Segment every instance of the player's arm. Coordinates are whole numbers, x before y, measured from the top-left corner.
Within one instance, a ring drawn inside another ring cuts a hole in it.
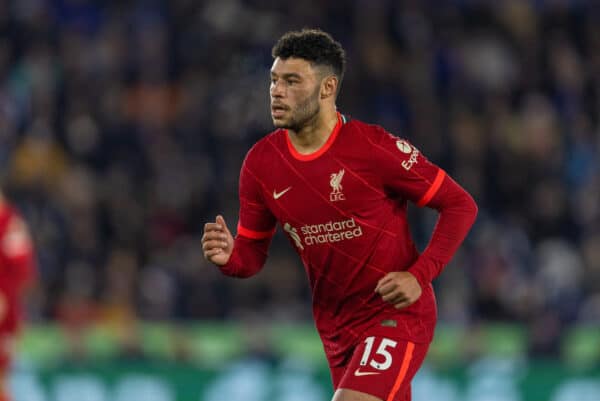
[[[264,265],[268,254],[268,250],[272,237],[272,233],[262,238],[249,238],[239,233],[234,239],[223,217],[219,215],[214,222],[206,223],[204,233],[202,240],[204,255],[207,260],[218,266],[223,273],[230,276],[244,278],[252,276],[260,271]]]
[[[239,189],[240,201],[240,209],[237,236],[234,238],[222,216],[217,216],[215,222],[206,223],[202,243],[205,258],[219,267],[224,274],[237,277],[249,277],[259,272],[264,265],[268,254],[268,249],[275,231],[276,220],[263,201],[260,179],[248,167],[248,156],[241,168]]]
[[[438,219],[428,245],[413,265],[405,272],[390,272],[379,281],[376,290],[382,297],[384,301],[392,303],[398,309],[411,305],[420,297],[423,288],[438,276],[454,255],[468,233],[477,215],[477,207],[472,197],[451,178],[446,175],[443,182],[431,200],[426,206],[436,209],[439,213]]]
[[[409,270],[418,280],[422,285],[427,284],[436,278],[450,261],[466,237],[477,216],[478,209],[473,197],[449,176],[445,175],[443,182],[429,202],[423,205],[437,210],[439,215],[429,243],[416,262]]]
[[[429,244],[413,265],[407,271],[387,273],[378,283],[375,291],[381,295],[383,300],[392,304],[398,309],[411,305],[420,297],[423,288],[439,275],[445,266],[451,259],[463,241],[475,220],[477,213],[477,207],[472,197],[439,167],[430,162],[413,146],[406,141],[382,132],[373,145],[377,150],[379,167],[383,173],[383,184],[421,207],[426,206],[435,209],[440,213]]]

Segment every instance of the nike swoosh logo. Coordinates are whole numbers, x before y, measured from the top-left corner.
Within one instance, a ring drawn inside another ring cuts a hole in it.
[[[287,188],[280,192],[273,191],[273,197],[276,201],[278,199],[291,189],[292,188],[291,186]]]
[[[381,373],[382,372],[361,372],[358,367],[353,374],[356,376],[360,376],[377,375]]]

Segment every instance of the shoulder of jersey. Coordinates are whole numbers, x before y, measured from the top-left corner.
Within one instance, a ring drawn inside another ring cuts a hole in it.
[[[285,130],[281,129],[278,129],[266,135],[257,141],[249,150],[246,155],[246,162],[255,163],[261,160],[264,160],[264,158],[272,155],[273,149],[273,145],[277,146],[278,143],[282,143],[285,144]]]
[[[368,123],[354,119],[350,119],[346,125],[347,125],[357,131],[361,136],[373,138],[378,142],[381,137],[389,133],[382,127],[380,125]]]

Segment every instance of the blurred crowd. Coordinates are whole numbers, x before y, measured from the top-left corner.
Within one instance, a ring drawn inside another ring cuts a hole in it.
[[[139,319],[179,321],[257,318],[310,320],[310,298],[300,261],[280,232],[275,239],[266,268],[252,280],[227,279],[202,259],[200,238],[204,223],[222,212],[233,228],[237,220],[237,182],[240,165],[249,146],[271,130],[268,91],[271,46],[283,32],[308,26],[326,29],[347,49],[348,67],[338,102],[340,111],[409,139],[430,159],[439,164],[470,191],[479,204],[480,216],[467,242],[436,283],[441,322],[470,326],[491,321],[521,322],[528,331],[529,350],[534,354],[555,354],[565,329],[573,324],[600,323],[600,6],[595,1],[490,1],[300,0],[289,2],[262,0],[93,1],[89,0],[0,0],[0,182],[8,196],[17,204],[29,223],[37,245],[40,279],[28,302],[28,316],[35,321],[59,321],[74,329],[99,321],[121,327]],[[421,250],[426,245],[437,214],[411,208],[413,234]]]

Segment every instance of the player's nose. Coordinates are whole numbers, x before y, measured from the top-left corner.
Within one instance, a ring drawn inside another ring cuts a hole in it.
[[[284,90],[283,85],[282,85],[278,83],[272,83],[270,89],[270,94],[272,98],[280,98],[284,96]]]

